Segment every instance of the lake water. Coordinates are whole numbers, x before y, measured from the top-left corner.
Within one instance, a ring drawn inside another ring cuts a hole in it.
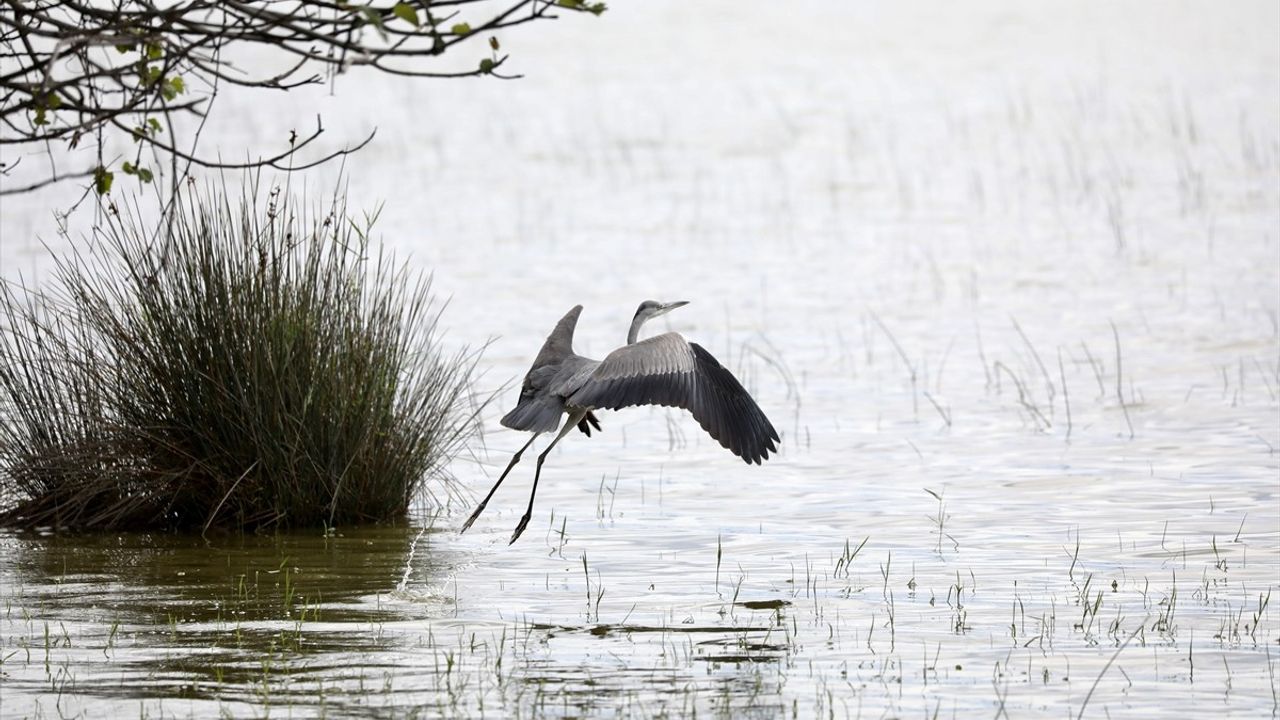
[[[485,442],[450,468],[464,488],[481,497],[526,437],[497,425],[543,337],[571,305],[585,304],[576,350],[598,358],[623,341],[634,307],[645,298],[692,302],[653,323],[703,344],[742,379],[782,433],[782,453],[760,467],[743,465],[679,412],[648,408],[601,414],[602,434],[567,437],[548,458],[529,531],[508,547],[534,472],[530,454],[467,535],[456,534],[471,501],[420,510],[406,527],[244,538],[0,535],[0,716],[312,716],[1139,717],[1276,716],[1280,651],[1280,376],[1280,12],[1274,3],[1076,3],[1034,8],[1014,3],[867,5],[620,3],[599,19],[577,16],[503,36],[523,80],[403,83],[351,73],[326,92],[221,97],[203,143],[227,153],[269,148],[322,112],[330,148],[377,128],[377,140],[344,167],[352,207],[383,206],[379,237],[405,261],[434,273],[452,343],[488,346],[481,392],[502,389],[486,413]],[[75,200],[74,188],[3,200],[3,277],[42,278],[59,243],[49,211]],[[333,186],[336,167],[292,181],[315,195]]]

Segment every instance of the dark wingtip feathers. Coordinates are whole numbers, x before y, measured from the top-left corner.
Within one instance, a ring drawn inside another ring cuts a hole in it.
[[[704,348],[696,343],[689,343],[703,375],[712,382],[700,383],[699,391],[705,393],[703,400],[716,406],[719,411],[710,415],[723,419],[723,426],[716,422],[701,423],[706,431],[719,441],[721,445],[750,464],[760,465],[769,458],[770,452],[777,453],[777,443],[780,439],[775,429],[757,404],[730,371],[725,368]]]

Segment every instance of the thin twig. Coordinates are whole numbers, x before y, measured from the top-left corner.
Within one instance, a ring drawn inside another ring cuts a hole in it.
[[[895,349],[906,366],[909,372],[912,389],[913,411],[913,415],[918,417],[917,380],[917,372],[915,367],[894,335],[875,312],[871,312],[872,318],[885,334]]]
[[[1010,317],[1011,321],[1016,331],[1030,351],[1034,359],[1042,374],[1047,389],[1048,397],[1048,404],[1051,409],[1054,407],[1055,389],[1044,364],[1035,348],[1015,318]]]
[[[1077,715],[1077,720],[1081,720],[1092,696],[1103,676],[1127,646],[1139,633],[1145,626],[1146,622],[1150,619],[1149,613],[1144,619],[1129,635],[1126,639],[1111,656],[1095,680],[1085,698]]]
[[[255,460],[234,482],[228,489],[221,499],[210,514],[202,529],[201,536],[204,537],[211,524],[221,509],[223,505],[245,477],[257,467],[259,461]]]
[[[1135,436],[1133,427],[1123,395],[1122,383],[1121,347],[1117,329],[1114,321],[1109,321],[1112,329],[1115,342],[1116,352],[1116,388],[1117,398],[1123,411],[1129,432],[1129,439],[1132,440]]]
[[[1069,394],[1062,357],[1062,351],[1060,346],[1057,352],[1058,358],[1058,362],[1063,391],[1067,422],[1066,441],[1069,445],[1072,432],[1072,420]]]

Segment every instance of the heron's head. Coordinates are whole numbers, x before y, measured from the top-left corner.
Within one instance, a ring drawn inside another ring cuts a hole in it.
[[[688,304],[688,301],[661,302],[652,300],[646,300],[640,304],[636,312],[635,319],[642,322]]]

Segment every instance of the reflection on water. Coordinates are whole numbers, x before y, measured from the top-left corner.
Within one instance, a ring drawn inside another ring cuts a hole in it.
[[[343,533],[269,536],[240,535],[199,537],[158,534],[91,535],[13,535],[6,537],[6,579],[23,597],[40,603],[61,620],[74,620],[86,610],[112,608],[122,623],[155,623],[168,619],[185,624],[269,621],[305,612],[304,600],[333,612],[359,606],[361,599],[394,592],[415,535],[408,528],[357,529]],[[415,571],[431,574],[430,553],[425,553]]]
[[[680,297],[694,302],[657,322],[706,346],[743,380],[784,436],[780,456],[748,469],[681,415],[649,408],[601,415],[603,432],[566,438],[548,458],[530,528],[514,547],[505,543],[526,502],[532,464],[519,466],[466,536],[455,532],[470,506],[398,527],[272,537],[60,536],[0,534],[0,716],[232,716],[1103,717],[1275,716],[1280,658],[1280,248],[1280,18],[1275,3],[935,4],[927,8],[861,4],[621,3],[598,22],[503,38],[529,75],[519,83],[403,84],[343,76],[329,95],[223,96],[204,140],[227,149],[278,136],[322,110],[335,141],[379,127],[378,142],[348,162],[352,208],[385,204],[380,227],[388,246],[435,274],[435,286],[454,295],[445,319],[458,342],[491,343],[484,360],[494,387],[521,375],[552,324],[573,304],[585,304],[576,349],[597,358],[620,343],[639,300]],[[50,193],[4,208],[0,263],[5,278],[47,274],[48,208],[68,205]],[[509,385],[489,410],[487,451],[451,467],[465,486],[483,493],[525,437],[496,425],[515,393]]]
[[[391,601],[410,582],[423,587],[435,576],[440,555],[429,550],[431,532],[405,528],[377,528],[338,533],[278,536],[64,535],[10,534],[0,538],[5,559],[0,566],[7,612],[4,637],[11,654],[5,666],[9,710],[28,712],[33,706],[13,703],[22,695],[72,692],[63,704],[92,710],[94,697],[122,701],[148,697],[227,702],[265,703],[274,694],[284,703],[312,704],[320,682],[330,681],[350,665],[361,673],[373,671],[379,663],[368,658],[396,646],[380,628],[426,614],[426,605]],[[408,566],[411,549],[419,560]]]
[[[383,716],[387,707],[421,705],[434,712],[481,708],[492,691],[526,704],[534,713],[569,714],[607,709],[626,697],[642,706],[655,696],[679,696],[690,711],[700,702],[688,676],[689,664],[705,665],[715,678],[707,688],[712,701],[738,706],[744,698],[776,698],[779,679],[774,672],[723,670],[745,664],[786,662],[794,650],[784,620],[789,600],[722,602],[709,625],[687,619],[670,625],[614,624],[550,625],[523,620],[507,624],[466,623],[456,620],[455,598],[433,594],[448,566],[461,562],[449,548],[437,547],[437,530],[403,527],[304,535],[198,537],[142,534],[46,536],[14,533],[0,536],[0,579],[4,580],[5,716],[38,713],[196,714],[257,713],[280,707],[291,713],[332,713]],[[566,660],[597,640],[632,645],[645,636],[657,638],[657,652],[630,653],[602,673]],[[781,710],[775,702],[753,702],[754,711]]]

